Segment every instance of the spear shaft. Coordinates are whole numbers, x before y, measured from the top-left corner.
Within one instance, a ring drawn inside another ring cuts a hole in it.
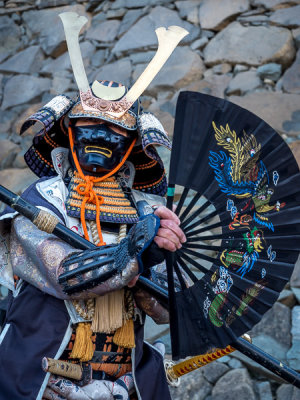
[[[53,234],[70,245],[81,250],[94,249],[96,246],[69,229],[59,222],[57,218],[43,210],[41,210],[11,191],[0,185],[0,201],[1,201],[32,221],[38,228]],[[300,374],[274,358],[249,342],[242,338],[238,338],[231,346],[271,371],[283,379],[299,388],[300,388]],[[168,292],[144,277],[140,277],[136,285],[140,288],[145,290],[156,297],[167,309],[169,303]],[[112,275],[116,272],[117,271],[112,271]]]

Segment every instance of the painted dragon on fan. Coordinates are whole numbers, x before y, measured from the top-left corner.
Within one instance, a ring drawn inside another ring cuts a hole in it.
[[[261,145],[257,143],[255,136],[244,131],[240,137],[228,125],[218,127],[213,120],[212,124],[217,145],[225,149],[218,152],[210,150],[209,165],[214,170],[215,178],[221,191],[229,196],[226,206],[226,211],[230,213],[231,220],[227,228],[235,234],[224,240],[225,248],[219,256],[219,261],[224,265],[214,272],[211,279],[212,290],[217,294],[211,302],[208,298],[204,301],[204,313],[214,326],[218,327],[231,325],[236,318],[242,316],[267,283],[265,279],[266,273],[265,267],[261,271],[261,279],[246,289],[240,300],[239,305],[230,307],[229,294],[233,281],[229,271],[231,270],[240,275],[241,279],[252,270],[259,259],[259,255],[265,250],[269,259],[276,257],[276,252],[272,252],[272,246],[268,244],[264,237],[264,228],[269,230],[274,231],[273,223],[265,213],[275,210],[279,211],[285,204],[277,201],[274,205],[270,205],[271,198],[274,193],[274,188],[270,186],[269,172],[261,159],[260,161]],[[279,175],[278,171],[273,171],[273,184],[275,188],[279,180]],[[226,284],[230,279],[231,285]]]
[[[222,264],[235,270],[237,265],[240,268],[236,271],[243,277],[247,273],[251,271],[259,256],[263,249],[264,235],[263,230],[259,230],[259,236],[257,236],[258,228],[250,226],[254,223],[269,230],[274,231],[274,227],[272,222],[266,214],[271,211],[278,211],[286,205],[277,201],[274,205],[269,204],[274,193],[274,189],[271,185],[268,170],[261,159],[260,161],[261,145],[257,143],[255,136],[244,131],[240,138],[235,131],[230,129],[229,125],[217,127],[216,123],[213,120],[212,124],[215,134],[217,145],[221,147],[229,153],[227,154],[223,151],[218,152],[210,151],[209,164],[214,170],[215,178],[218,183],[220,190],[224,193],[235,198],[238,203],[238,207],[232,198],[228,198],[226,210],[230,213],[232,221],[228,224],[228,228],[232,231],[247,227],[250,232],[242,233],[242,237],[236,245],[234,249],[227,249],[223,251],[220,257]],[[275,188],[279,180],[279,172],[273,171],[273,185]],[[247,251],[242,250],[245,248],[244,239],[247,244]],[[247,200],[243,204],[243,199]],[[252,236],[255,232],[256,237]]]
[[[261,145],[257,143],[253,134],[248,134],[244,131],[242,136],[238,138],[235,131],[230,129],[229,123],[224,127],[217,128],[215,122],[212,122],[213,127],[217,144],[228,152],[229,156],[223,151],[218,152],[210,151],[209,164],[213,169],[215,174],[215,178],[219,185],[221,191],[238,199],[249,199],[241,210],[233,209],[234,205],[230,207],[232,218],[237,217],[242,218],[240,215],[245,213],[250,214],[249,222],[253,220],[260,225],[274,231],[274,227],[272,223],[264,214],[273,210],[279,211],[286,204],[277,202],[273,205],[269,204],[274,191],[270,186],[269,174],[265,165],[260,158]],[[279,175],[277,171],[273,171],[273,183],[275,187],[279,179]],[[234,222],[238,226],[238,220]],[[233,204],[233,200],[229,201]]]
[[[256,226],[251,230],[247,231],[248,232],[242,234],[243,241],[238,240],[237,245],[235,245],[234,238],[228,240],[229,244],[229,249],[224,249],[220,256],[220,260],[225,267],[233,269],[243,277],[248,270],[251,270],[254,264],[257,260],[259,258],[259,254],[264,248],[262,244],[265,240],[264,241],[263,231],[258,229]]]

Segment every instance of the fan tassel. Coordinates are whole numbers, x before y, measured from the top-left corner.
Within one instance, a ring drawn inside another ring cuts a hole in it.
[[[78,359],[83,362],[92,360],[93,355],[94,351],[92,339],[92,335],[93,333],[91,329],[91,323],[90,322],[86,323],[78,323],[76,330],[76,336],[73,348],[71,353],[70,358],[74,358]]]

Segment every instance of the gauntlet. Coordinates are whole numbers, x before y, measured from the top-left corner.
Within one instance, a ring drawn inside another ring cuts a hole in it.
[[[142,254],[151,243],[156,235],[159,225],[159,218],[153,214],[145,217],[131,228],[127,236],[117,245],[110,245],[102,246],[93,250],[87,250],[80,253],[75,253],[64,259],[61,265],[58,281],[65,293],[69,295],[78,292],[92,288],[106,282],[111,278],[118,276],[124,286],[135,276],[139,273],[143,272]],[[128,270],[127,266],[133,259],[137,259],[138,263],[138,268],[132,268]]]

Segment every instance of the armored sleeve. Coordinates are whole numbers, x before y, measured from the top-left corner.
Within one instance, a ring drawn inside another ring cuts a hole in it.
[[[57,238],[53,235],[40,231],[28,220],[20,215],[13,222],[11,241],[12,264],[14,273],[24,280],[41,290],[60,299],[81,299],[102,295],[126,286],[129,281],[140,272],[139,267],[137,260],[142,252],[147,243],[152,241],[158,226],[156,217],[149,217],[145,219],[132,228],[126,239],[120,244],[120,248],[114,253],[113,260],[104,265],[97,271],[97,279],[93,276],[91,285],[87,285],[84,274],[81,279],[82,287],[78,290],[68,292],[63,286],[58,283],[59,276],[62,272],[61,267],[66,264],[66,260],[81,258],[86,252],[89,258],[91,254],[96,253],[96,258],[99,258],[101,253],[106,250],[100,248],[84,252],[77,250]],[[106,272],[115,264],[118,266],[117,273],[108,279],[101,280],[101,274]],[[87,281],[90,281],[91,276],[87,273]],[[128,247],[128,251],[119,251]],[[73,266],[76,268],[76,260]]]
[[[12,223],[12,227],[10,245],[11,262],[13,268],[14,274],[46,293],[61,299],[66,299],[67,297],[63,292],[57,282],[57,274],[58,268],[64,258],[78,251],[54,236],[41,231],[26,218],[22,216],[17,216]]]
[[[22,216],[17,216],[12,223],[12,228],[10,244],[11,263],[15,275],[46,293],[63,300],[72,299],[83,299],[105,294],[124,286],[124,278],[130,273],[134,275],[138,275],[138,266],[135,260],[131,260],[124,268],[123,275],[117,275],[92,289],[69,295],[64,292],[58,282],[59,271],[64,260],[71,256],[81,252],[51,234],[41,231],[26,218]]]

